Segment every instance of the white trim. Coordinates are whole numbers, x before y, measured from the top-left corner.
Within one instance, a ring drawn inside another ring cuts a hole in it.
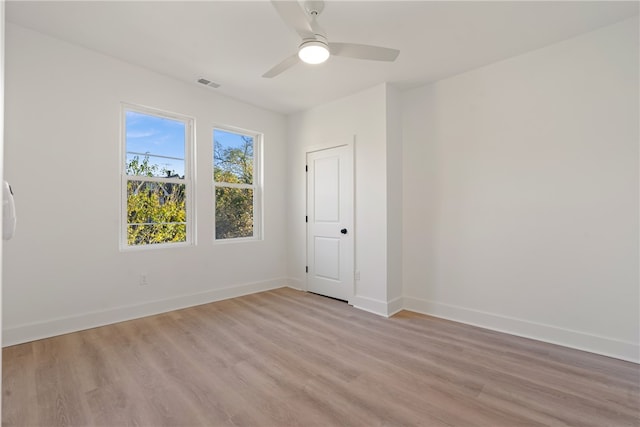
[[[287,287],[297,290],[302,291],[306,291],[304,281],[301,280],[296,278],[287,278]]]
[[[121,247],[120,250],[123,253],[133,252],[140,251],[145,251],[153,249],[169,249],[189,247],[194,246],[195,243],[185,242],[174,242],[170,243],[156,243],[150,244],[132,245],[128,245],[125,247]]]
[[[120,111],[120,154],[119,158],[121,179],[120,186],[121,197],[120,212],[119,250],[123,252],[191,246],[196,245],[195,220],[195,163],[194,159],[195,147],[195,119],[189,116],[125,102],[121,102]],[[129,245],[127,239],[127,185],[128,181],[144,181],[179,184],[185,186],[186,232],[186,240],[182,242],[175,242],[155,244]],[[173,178],[132,176],[126,175],[126,115],[126,111],[131,111],[182,122],[185,126],[185,144],[184,179]]]
[[[349,300],[349,304],[353,305],[356,308],[384,317],[388,317],[387,312],[388,311],[387,302],[380,300],[375,299],[361,296],[355,296]]]
[[[630,342],[618,340],[596,335],[554,326],[467,308],[411,297],[404,296],[404,309],[415,312],[484,328],[513,335],[537,340],[620,359],[640,364],[640,345]]]
[[[255,191],[255,187],[254,184],[231,183],[220,182],[214,182],[215,186],[220,187],[232,188],[241,189],[250,189]]]
[[[328,142],[321,144],[316,144],[309,146],[305,149],[305,160],[307,155],[307,154],[315,152],[327,150],[344,146],[349,146],[353,147],[355,140],[355,134],[350,141],[347,137],[337,138],[332,142]]]
[[[5,11],[5,1],[0,2],[0,177],[4,177],[3,164],[4,166],[4,146],[5,148],[4,136],[5,124],[4,126],[5,104],[5,20],[6,16]],[[0,341],[2,337],[2,288],[3,267],[2,266],[3,258],[2,254],[3,250],[2,245],[0,241]],[[0,394],[0,419],[2,419],[2,394]],[[3,224],[2,212],[0,212],[0,235],[2,232],[2,222]],[[2,372],[2,352],[0,352],[0,379]]]
[[[402,310],[415,312],[526,338],[533,339],[636,363],[640,363],[640,346],[634,343],[524,320],[411,297],[398,297],[387,302],[362,296],[354,296],[349,302],[353,307],[381,316],[390,317]],[[52,319],[48,321],[25,324],[4,329],[2,335],[2,347],[8,346],[148,316],[250,294],[286,287],[303,291],[304,281],[294,278],[277,278],[269,280],[249,283],[161,300],[91,312],[73,316]]]
[[[347,147],[350,151],[352,166],[352,216],[350,220],[353,238],[353,269],[354,275],[352,278],[352,288],[348,300],[351,305],[351,299],[355,298],[355,293],[356,279],[355,281],[357,236],[355,233],[356,229],[356,170],[355,166],[356,162],[355,153],[356,134],[352,134],[354,135],[331,138],[320,144],[308,146],[303,150],[303,160],[306,170],[308,167],[307,160],[309,154],[316,152],[342,147]],[[308,222],[305,225],[305,262],[308,269],[309,261],[308,247],[309,245],[309,235]],[[305,214],[308,218],[309,213],[307,212],[308,202],[308,174],[305,172],[305,182],[304,186],[305,200]],[[308,274],[305,274],[304,285],[303,290],[308,291]]]
[[[387,302],[387,317],[390,317],[394,315],[403,310],[404,310],[404,299],[402,296],[393,299]]]
[[[253,140],[253,184],[244,184],[228,183],[222,182],[218,183],[213,180],[215,164],[215,147],[212,145],[212,153],[210,166],[211,182],[211,195],[214,207],[212,220],[213,224],[213,245],[264,240],[264,215],[263,208],[264,204],[263,195],[263,145],[264,135],[263,133],[231,126],[214,124],[211,128],[210,136],[212,137],[211,144],[215,144],[215,137],[214,135],[216,130],[251,137]],[[253,236],[247,237],[216,239],[215,214],[215,206],[216,202],[215,193],[216,187],[222,187],[246,189],[253,189]]]
[[[288,281],[284,278],[277,278],[269,280],[249,283],[166,299],[152,301],[134,305],[117,307],[105,310],[100,310],[72,316],[56,318],[45,321],[26,324],[8,328],[3,331],[3,347],[92,328],[148,316],[222,300],[275,289],[285,287]]]
[[[386,317],[390,317],[404,309],[404,297],[398,297],[386,302],[384,301],[362,296],[354,296],[354,298],[348,302],[356,308],[375,314]]]

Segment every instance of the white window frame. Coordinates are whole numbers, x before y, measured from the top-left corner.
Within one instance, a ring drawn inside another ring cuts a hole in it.
[[[195,204],[193,196],[194,192],[193,154],[195,150],[195,119],[189,116],[148,107],[122,102],[121,107],[121,142],[120,146],[121,192],[121,210],[120,251],[133,251],[159,249],[193,246],[196,242],[195,235]],[[127,215],[127,185],[128,181],[143,181],[180,184],[185,186],[186,232],[186,238],[184,242],[159,243],[136,245],[129,245],[127,239],[128,220]],[[128,111],[179,121],[185,123],[185,138],[184,179],[127,175],[126,170],[126,158],[127,154],[126,139],[126,115]]]
[[[262,166],[263,162],[262,157],[263,134],[259,132],[223,125],[214,125],[210,133],[212,138],[211,143],[212,150],[211,163],[211,176],[213,211],[213,240],[214,244],[226,244],[230,243],[259,241],[263,240],[263,213],[262,209],[263,205],[262,193]],[[253,137],[253,184],[221,183],[215,182],[214,176],[215,158],[215,151],[214,147],[215,139],[214,135],[216,130]],[[226,238],[222,239],[216,238],[216,226],[215,222],[216,214],[216,187],[240,188],[253,190],[253,236],[247,237]]]

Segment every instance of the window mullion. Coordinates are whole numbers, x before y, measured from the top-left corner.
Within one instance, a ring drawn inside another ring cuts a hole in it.
[[[217,187],[239,188],[242,189],[255,189],[255,185],[251,184],[232,183],[220,182],[214,182],[214,185]]]
[[[147,182],[166,183],[180,184],[184,184],[189,182],[189,180],[185,178],[179,178],[157,177],[142,176],[134,175],[126,175],[126,179],[129,181],[143,181]]]

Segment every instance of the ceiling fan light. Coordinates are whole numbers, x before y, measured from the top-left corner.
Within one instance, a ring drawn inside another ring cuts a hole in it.
[[[311,64],[319,64],[325,62],[329,58],[330,54],[328,47],[325,43],[317,40],[312,40],[310,41],[306,41],[301,44],[299,48],[298,55],[301,60],[306,63]]]

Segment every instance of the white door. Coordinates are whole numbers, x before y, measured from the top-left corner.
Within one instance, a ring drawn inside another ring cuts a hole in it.
[[[350,144],[307,153],[307,290],[316,293],[347,301],[351,300],[354,294],[354,250],[353,215],[353,149]]]

